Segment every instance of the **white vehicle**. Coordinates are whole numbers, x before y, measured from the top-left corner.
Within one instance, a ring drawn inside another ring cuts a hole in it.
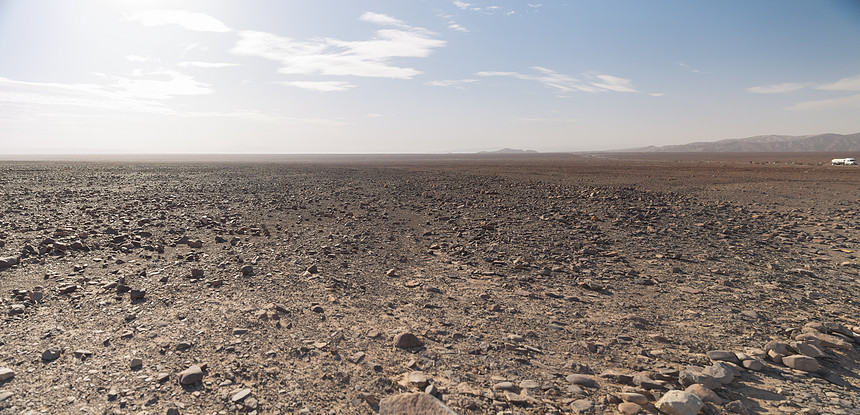
[[[833,159],[831,162],[832,165],[857,165],[856,159],[852,158],[845,158],[843,159]]]

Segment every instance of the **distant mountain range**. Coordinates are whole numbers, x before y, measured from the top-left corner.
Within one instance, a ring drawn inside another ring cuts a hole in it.
[[[628,150],[639,152],[825,152],[848,151],[860,151],[860,133],[845,135],[828,133],[826,134],[796,136],[776,135],[767,135],[736,139],[728,139],[711,142],[696,142],[687,144],[662,146],[661,147],[651,146]]]
[[[478,154],[489,154],[487,153],[496,154],[516,154],[533,153],[537,153],[537,151],[533,150],[516,149],[508,148],[503,148],[503,149],[492,151],[479,151]]]

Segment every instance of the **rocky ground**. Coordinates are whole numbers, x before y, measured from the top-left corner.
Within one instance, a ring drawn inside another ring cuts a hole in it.
[[[0,162],[0,414],[39,413],[233,414],[238,413],[414,413],[421,404],[435,413],[747,413],[850,414],[860,408],[860,308],[858,304],[860,213],[857,198],[860,170],[854,166],[827,166],[813,160],[654,159],[605,155],[597,157],[554,156],[400,159],[236,163],[216,162]]]

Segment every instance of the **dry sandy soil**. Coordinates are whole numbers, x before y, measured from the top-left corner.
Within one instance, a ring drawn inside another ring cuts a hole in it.
[[[0,414],[38,413],[135,414],[411,413],[401,394],[420,391],[432,395],[407,395],[458,413],[659,413],[668,395],[682,397],[702,413],[855,413],[860,405],[860,308],[857,303],[860,242],[860,167],[826,165],[832,154],[756,155],[601,154],[597,155],[300,157],[241,160],[2,161],[0,169]]]

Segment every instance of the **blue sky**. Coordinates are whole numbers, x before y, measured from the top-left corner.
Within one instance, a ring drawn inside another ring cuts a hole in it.
[[[489,150],[509,147],[550,151],[603,150],[775,134],[860,133],[860,2],[854,1],[495,1],[372,1],[0,0],[0,153],[399,153]]]

